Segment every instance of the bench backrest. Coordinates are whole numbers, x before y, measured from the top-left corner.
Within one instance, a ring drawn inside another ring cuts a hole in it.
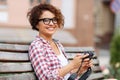
[[[4,44],[0,43],[0,80],[37,80],[32,67],[28,56],[28,49],[29,45],[12,44]],[[101,79],[100,80],[104,78],[104,76],[101,72],[100,65],[99,67],[99,62],[96,55],[94,55],[93,62],[94,66],[92,68],[93,72],[92,73],[88,79],[89,80],[97,80]],[[94,49],[89,47],[65,47],[65,51],[68,58],[70,60],[74,57],[76,53],[81,53],[81,54],[85,51],[93,51],[94,53]]]

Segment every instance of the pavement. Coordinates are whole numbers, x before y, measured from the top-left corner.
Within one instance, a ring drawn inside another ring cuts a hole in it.
[[[25,43],[29,43],[35,39],[35,36],[39,33],[36,31],[31,30],[33,29],[25,28],[13,28],[9,27],[11,28],[0,27],[0,42],[18,42],[18,43],[20,42]],[[58,31],[54,36],[55,38],[61,41],[61,42],[67,44],[65,43],[69,44],[73,44],[77,43],[77,39],[69,32],[62,30],[63,31]],[[98,58],[100,62],[100,66],[109,66],[110,57],[110,53],[109,50],[105,49],[99,49],[99,51]]]
[[[0,27],[0,42],[14,42],[18,43],[16,42],[20,43],[18,42],[25,43],[29,43],[35,39],[36,35],[38,35],[38,32],[29,28],[14,28],[8,27],[10,28],[6,27],[8,28],[4,27],[6,28],[2,27]],[[60,42],[68,44],[76,44],[77,42],[77,40],[70,32],[62,30],[63,31],[58,30],[60,31],[56,32],[57,33],[53,36],[57,39],[61,41]]]

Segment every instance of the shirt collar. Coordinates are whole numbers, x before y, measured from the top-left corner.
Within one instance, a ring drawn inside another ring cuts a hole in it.
[[[36,36],[36,40],[37,39],[43,42],[44,43],[50,43],[50,42],[46,40],[42,37],[40,36]],[[54,42],[58,42],[58,40],[54,39],[53,40]]]

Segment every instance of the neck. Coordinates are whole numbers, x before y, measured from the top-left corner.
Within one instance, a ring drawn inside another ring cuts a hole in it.
[[[42,37],[43,37],[43,38],[51,43],[52,41],[53,43],[52,39],[52,36],[45,36],[41,34],[38,35]]]

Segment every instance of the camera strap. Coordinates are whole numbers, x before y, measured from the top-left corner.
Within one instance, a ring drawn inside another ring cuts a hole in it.
[[[69,78],[67,79],[70,80],[75,80],[76,79],[81,68],[83,63],[84,59],[82,59],[81,64],[79,68],[76,73],[71,74]]]
[[[92,72],[92,70],[90,66],[87,70],[78,80],[85,80],[89,77]],[[75,80],[76,79],[81,68],[84,60],[83,58],[80,66],[76,73],[71,74],[69,78],[67,79],[70,80]]]
[[[89,77],[92,72],[92,70],[90,66],[87,70],[78,80],[85,80]]]
[[[87,70],[78,80],[85,80],[89,77],[92,72],[92,70],[90,66]],[[76,73],[71,74],[69,78],[67,79],[70,80],[75,80],[77,78],[78,74],[79,70],[80,72],[80,66],[78,70]]]

